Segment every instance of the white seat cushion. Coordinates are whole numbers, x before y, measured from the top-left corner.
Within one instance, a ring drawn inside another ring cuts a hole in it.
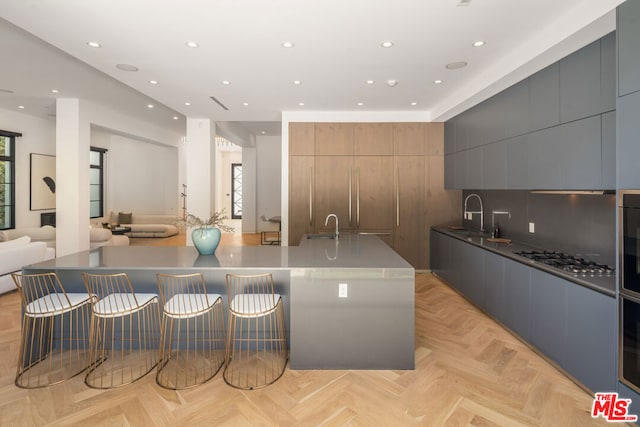
[[[187,317],[195,315],[207,310],[214,306],[217,302],[221,302],[221,298],[219,294],[206,294],[206,299],[204,294],[176,294],[167,301],[164,306],[165,315],[166,314],[171,317]]]
[[[94,306],[94,313],[99,316],[106,317],[124,315],[140,309],[153,300],[158,298],[157,294],[137,293],[113,293],[98,301]],[[138,304],[136,305],[136,299]]]
[[[37,299],[28,304],[25,309],[25,313],[31,317],[47,317],[67,312],[82,304],[90,301],[90,296],[85,293],[67,293],[68,302],[63,293],[53,293]]]
[[[230,305],[231,311],[238,316],[245,317],[256,317],[265,315],[274,310],[281,297],[279,294],[241,294],[234,297]]]

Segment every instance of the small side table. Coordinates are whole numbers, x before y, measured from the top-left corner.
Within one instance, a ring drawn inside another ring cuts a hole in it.
[[[117,226],[111,228],[111,231],[113,235],[125,235],[125,233],[128,233],[132,231],[131,227],[127,227]]]
[[[278,224],[278,231],[261,231],[261,245],[281,245],[281,216],[275,216],[268,219],[269,222],[276,223]]]

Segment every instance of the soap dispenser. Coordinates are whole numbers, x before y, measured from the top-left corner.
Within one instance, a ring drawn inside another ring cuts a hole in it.
[[[495,238],[500,238],[500,232],[499,225],[496,223],[495,227],[492,233],[492,237]]]

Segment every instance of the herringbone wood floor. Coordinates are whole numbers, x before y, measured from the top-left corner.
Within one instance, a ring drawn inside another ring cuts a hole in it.
[[[186,391],[169,391],[156,386],[152,374],[125,388],[103,391],[86,388],[81,376],[59,385],[37,390],[23,390],[13,386],[20,328],[20,301],[16,292],[0,296],[0,425],[165,426],[221,425],[238,426],[274,425],[294,426],[408,426],[415,425],[438,426],[574,426],[605,425],[604,420],[590,418],[591,397],[529,348],[430,274],[416,274],[416,369],[412,371],[287,371],[273,386],[253,391],[240,391],[225,385],[220,373],[206,384]]]

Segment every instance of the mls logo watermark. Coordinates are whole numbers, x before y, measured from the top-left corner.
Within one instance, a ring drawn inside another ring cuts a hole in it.
[[[618,393],[614,392],[609,392],[607,393],[596,393],[593,403],[591,415],[593,419],[601,416],[609,422],[636,422],[639,416],[628,413],[631,399],[623,399],[618,397]]]

